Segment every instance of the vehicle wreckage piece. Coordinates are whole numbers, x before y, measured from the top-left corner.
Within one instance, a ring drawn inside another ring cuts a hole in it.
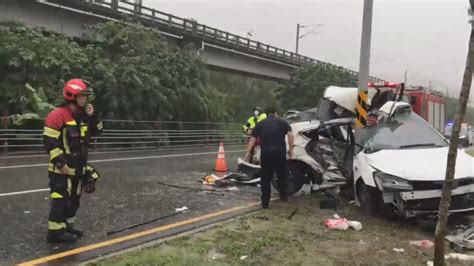
[[[452,246],[453,249],[457,251],[461,251],[464,249],[468,249],[473,250],[474,248],[474,224],[465,227],[461,229],[456,230],[449,235],[445,236],[446,239],[451,242]]]

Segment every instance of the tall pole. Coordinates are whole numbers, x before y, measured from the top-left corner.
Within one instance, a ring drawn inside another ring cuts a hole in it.
[[[297,23],[296,38],[296,46],[295,53],[298,54],[299,47],[300,31],[300,23]]]
[[[406,69],[405,71],[404,77],[404,81],[405,87],[407,84],[407,73],[408,73]]]
[[[360,60],[358,80],[358,98],[356,106],[357,119],[356,122],[356,128],[361,128],[365,126],[367,122],[368,111],[368,86],[369,76],[370,60],[371,38],[372,20],[373,4],[373,0],[364,0],[363,16],[361,41]]]

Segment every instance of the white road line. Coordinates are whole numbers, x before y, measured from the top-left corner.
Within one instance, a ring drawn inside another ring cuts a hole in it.
[[[47,188],[43,188],[45,189],[39,189],[23,191],[14,192],[4,193],[0,193],[0,197],[9,196],[24,194],[39,192],[49,191],[51,189]]]
[[[150,156],[134,157],[120,158],[106,159],[98,160],[94,160],[88,161],[92,163],[111,162],[121,161],[140,160],[148,159],[167,158],[184,157],[189,156],[208,155],[213,154],[217,154],[217,152],[204,152],[200,153],[196,153],[180,154],[160,155]],[[0,170],[5,169],[15,169],[22,168],[41,167],[49,165],[47,164],[49,163],[44,163],[42,164],[18,165],[10,166],[2,166],[1,165]],[[227,153],[233,153],[242,152],[246,150],[235,150],[233,151],[227,151]]]

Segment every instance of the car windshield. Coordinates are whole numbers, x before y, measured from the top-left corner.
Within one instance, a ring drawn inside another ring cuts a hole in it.
[[[374,152],[384,149],[406,149],[417,148],[440,147],[444,147],[448,145],[448,142],[434,129],[424,120],[413,112],[401,113],[389,120],[380,122],[380,123],[374,126],[362,129],[357,142],[362,144],[362,145],[367,153]]]

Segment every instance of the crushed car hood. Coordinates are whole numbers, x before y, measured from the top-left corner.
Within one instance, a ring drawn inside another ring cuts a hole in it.
[[[447,156],[449,147],[441,148],[417,149],[395,150],[383,150],[370,154],[366,154],[367,163],[372,167],[383,172],[409,180],[432,181],[445,179],[445,174],[447,162]],[[457,160],[456,165],[455,178],[474,177],[474,157],[471,157],[462,150],[458,150]]]

